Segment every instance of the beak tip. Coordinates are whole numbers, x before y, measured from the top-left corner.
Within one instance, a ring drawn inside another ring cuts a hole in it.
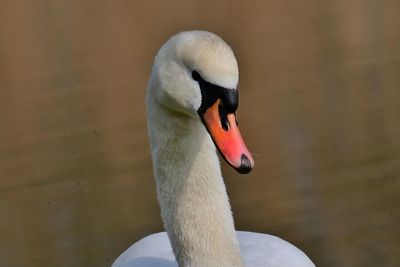
[[[249,158],[244,154],[242,154],[241,157],[241,162],[240,166],[236,169],[240,174],[248,174],[252,169],[254,165],[254,163],[252,164]]]

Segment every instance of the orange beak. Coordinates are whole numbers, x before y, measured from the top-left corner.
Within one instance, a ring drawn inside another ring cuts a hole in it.
[[[227,114],[220,99],[218,99],[213,105],[206,110],[202,116],[202,119],[216,146],[226,161],[241,174],[245,174],[250,172],[254,166],[254,161],[249,151],[244,143],[237,125],[236,118],[234,113]]]

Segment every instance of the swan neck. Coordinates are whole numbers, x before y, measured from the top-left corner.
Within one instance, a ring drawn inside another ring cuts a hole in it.
[[[168,233],[173,250],[180,267],[243,267],[244,265],[241,258],[230,205],[221,173],[220,166],[215,147],[205,128],[198,119],[183,115],[179,116],[160,105],[150,98],[148,105],[148,120],[150,141],[152,153],[154,171],[156,179],[158,199],[165,228]]]

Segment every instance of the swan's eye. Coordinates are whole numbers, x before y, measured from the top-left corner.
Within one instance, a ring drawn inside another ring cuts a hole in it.
[[[201,76],[200,75],[197,71],[192,71],[192,78],[197,81],[199,82],[201,80]]]

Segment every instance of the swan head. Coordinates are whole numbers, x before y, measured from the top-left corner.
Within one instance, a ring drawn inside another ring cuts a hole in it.
[[[216,146],[225,160],[240,173],[249,173],[254,165],[254,160],[243,141],[238,128],[235,113],[238,107],[238,93],[237,88],[239,72],[236,59],[232,50],[220,37],[212,33],[204,31],[189,31],[180,33],[172,37],[162,46],[155,59],[152,72],[151,82],[157,85],[149,87],[159,104],[170,110],[201,121],[205,126]]]

